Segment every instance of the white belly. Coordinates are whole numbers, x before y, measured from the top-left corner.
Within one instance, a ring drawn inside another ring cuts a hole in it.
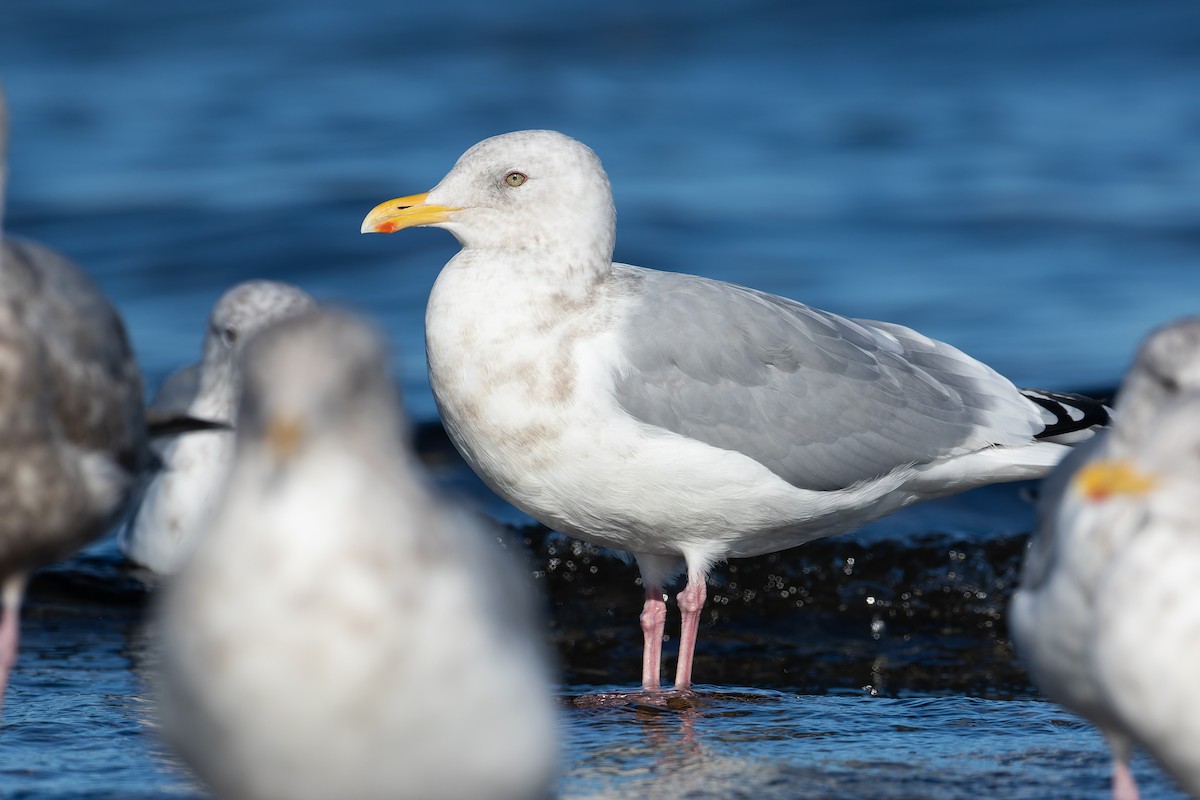
[[[582,327],[577,318],[541,324],[535,305],[498,323],[486,313],[470,314],[464,310],[499,302],[480,281],[468,280],[448,267],[439,278],[429,301],[426,330],[431,383],[446,430],[470,466],[503,498],[553,529],[605,546],[646,554],[712,560],[774,552],[832,532],[834,520],[842,531],[913,501],[914,494],[896,491],[905,480],[901,474],[840,492],[817,492],[795,488],[751,458],[643,424],[622,410],[613,396],[613,375],[622,362],[611,327]]]

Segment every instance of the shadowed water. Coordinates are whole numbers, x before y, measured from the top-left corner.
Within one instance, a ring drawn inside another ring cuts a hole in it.
[[[496,133],[528,127],[557,127],[595,147],[612,177],[619,216],[618,259],[741,282],[845,314],[905,323],[978,356],[1021,384],[1073,390],[1115,386],[1142,334],[1170,318],[1200,310],[1200,93],[1200,5],[1184,0],[1131,4],[1110,0],[795,3],[769,0],[660,6],[627,0],[569,8],[540,0],[417,3],[217,0],[202,4],[43,0],[7,4],[0,13],[0,66],[12,122],[6,230],[44,240],[78,259],[121,308],[150,384],[197,355],[207,310],[231,283],[256,277],[286,280],[372,315],[395,343],[407,410],[420,423],[419,446],[439,481],[513,527],[509,546],[525,552],[546,600],[566,697],[635,685],[640,647],[636,569],[611,556],[547,533],[485,491],[442,438],[424,371],[422,321],[427,290],[456,245],[444,231],[412,231],[393,237],[360,237],[361,216],[381,199],[429,189],[472,142]],[[699,700],[687,709],[564,707],[561,797],[1103,798],[1107,791],[1107,756],[1097,733],[1039,697],[1013,656],[1003,617],[1032,515],[1025,486],[990,489],[904,512],[861,533],[715,569],[696,658]],[[0,794],[11,798],[158,798],[201,795],[155,744],[142,676],[148,650],[141,624],[151,598],[108,541],[36,578],[22,625],[23,646],[0,728]],[[1133,763],[1146,800],[1182,796],[1144,756]]]

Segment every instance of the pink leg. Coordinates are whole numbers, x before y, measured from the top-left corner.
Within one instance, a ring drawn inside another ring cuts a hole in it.
[[[20,630],[19,613],[26,579],[24,573],[10,577],[4,584],[0,599],[3,604],[3,609],[0,613],[0,708],[2,708],[9,675],[17,657]]]
[[[661,659],[661,650],[666,617],[666,605],[661,587],[647,587],[643,610],[640,616],[640,621],[644,636],[644,643],[642,673],[642,686],[645,691],[658,691],[660,687]]]
[[[700,617],[706,598],[706,581],[703,575],[697,579],[689,575],[687,586],[676,596],[682,617],[678,659],[674,689],[690,689],[693,658]]]
[[[1112,774],[1112,800],[1139,800],[1139,793],[1127,759],[1114,758]]]

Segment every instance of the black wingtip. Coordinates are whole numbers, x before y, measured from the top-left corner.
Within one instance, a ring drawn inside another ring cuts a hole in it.
[[[146,415],[146,424],[148,433],[151,438],[166,436],[172,436],[195,432],[221,430],[232,430],[232,426],[224,422],[208,420],[189,416],[183,413],[175,412],[159,412],[148,408]]]
[[[1086,433],[1109,424],[1111,419],[1110,410],[1102,401],[1079,394],[1035,389],[1021,389],[1021,394],[1044,410],[1047,423],[1045,428],[1034,437],[1040,440],[1054,440],[1065,436],[1064,443],[1070,443],[1079,439],[1078,434]]]

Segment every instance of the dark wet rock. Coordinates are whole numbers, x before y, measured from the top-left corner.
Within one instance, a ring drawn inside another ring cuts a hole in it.
[[[1005,605],[1015,583],[1027,534],[980,542],[932,535],[916,541],[863,543],[844,538],[823,539],[789,551],[731,562],[714,571],[697,651],[695,673],[702,684],[766,687],[816,693],[848,689],[887,694],[943,692],[993,696],[1024,695],[1033,692],[1023,670],[1014,658],[1004,621]],[[551,636],[559,649],[565,683],[636,683],[640,675],[641,633],[637,623],[642,598],[636,567],[589,545],[531,527],[519,537],[536,563],[535,575],[550,600]],[[673,641],[666,642],[664,675],[673,669]]]
[[[876,694],[939,693],[1001,697],[1033,695],[1033,690],[1009,643],[1004,615],[1018,572],[1033,508],[1025,496],[1037,487],[999,487],[961,496],[957,506],[918,505],[915,516],[887,518],[877,531],[819,540],[789,551],[721,564],[713,570],[696,656],[695,675],[701,686],[755,687],[814,693],[850,691]],[[636,566],[595,547],[533,525],[509,528],[507,547],[524,558],[547,603],[548,637],[559,653],[563,683],[635,688],[640,678],[642,592]],[[151,591],[136,569],[122,561],[112,540],[38,573],[30,589],[31,614],[44,619],[56,615],[105,614],[134,622],[141,618]],[[458,457],[439,425],[426,423],[415,431],[416,447],[441,484],[489,509],[496,503]],[[670,601],[663,677],[672,675],[679,616]],[[982,530],[989,519],[999,520],[992,529]]]
[[[954,693],[994,697],[1027,696],[1034,693],[1011,648],[1004,619],[1006,602],[1016,581],[1026,534],[979,542],[937,534],[913,541],[860,542],[844,537],[819,540],[789,551],[731,562],[714,569],[696,657],[695,673],[701,685],[762,687],[812,693],[848,690],[890,695],[910,693]],[[637,620],[643,598],[636,567],[602,550],[536,526],[512,531],[509,548],[525,554],[548,607],[548,636],[558,651],[564,684],[626,684],[632,690],[640,678],[641,633]],[[151,591],[111,548],[85,552],[73,560],[39,572],[30,589],[30,620],[93,614],[115,616],[130,622],[140,619]],[[673,668],[677,615],[670,602],[664,671],[668,681]]]

